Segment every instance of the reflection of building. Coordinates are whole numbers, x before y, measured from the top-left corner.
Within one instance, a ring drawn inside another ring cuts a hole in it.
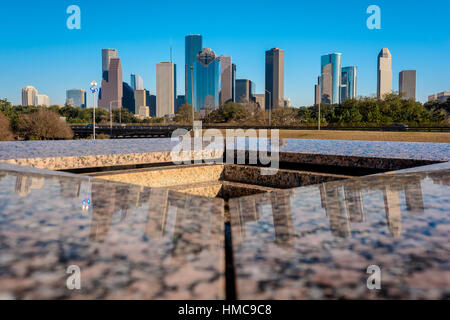
[[[278,106],[282,107],[284,104],[284,50],[276,48],[266,51],[265,66],[265,77],[266,99],[266,110],[273,109]]]
[[[383,48],[380,52],[378,56],[377,79],[377,96],[379,99],[383,99],[384,95],[392,93],[392,57],[390,52],[387,48]]]
[[[336,186],[333,184],[323,184],[320,189],[322,202],[322,206],[324,207],[330,222],[330,226],[332,234],[338,237],[346,238],[350,236],[351,234],[350,218],[346,201],[345,196],[344,188],[341,186]]]
[[[72,89],[66,91],[66,104],[77,108],[86,108],[86,91],[81,89]]]
[[[60,188],[60,193],[61,197],[68,199],[75,199],[79,198],[80,194],[81,182],[73,181],[69,179],[61,179],[59,180]]]
[[[412,181],[404,185],[405,198],[407,210],[412,213],[419,213],[424,212],[424,204],[422,192],[421,183],[419,178],[417,178],[417,181]]]
[[[340,101],[341,73],[341,53],[332,53],[321,57],[321,102],[329,104],[338,104]]]
[[[45,180],[43,177],[36,177],[21,175],[20,175],[16,177],[15,192],[18,196],[24,197],[28,195],[31,191],[31,189],[40,189],[43,187]]]
[[[267,194],[262,194],[258,196],[246,198],[241,201],[236,201],[230,202],[230,207],[231,219],[233,223],[233,240],[237,240],[233,245],[240,245],[245,239],[245,224],[252,222],[257,222],[273,225],[274,234],[273,239],[276,244],[280,246],[289,245],[294,237],[294,228],[292,214],[291,201],[292,193],[287,191],[280,191]]]
[[[351,186],[346,185],[344,188],[346,207],[350,217],[350,221],[353,223],[360,223],[365,221],[365,214],[362,197],[361,189],[356,186],[350,185]]]
[[[387,185],[384,188],[383,193],[386,215],[389,230],[391,234],[395,237],[400,236],[401,232],[401,216],[399,195],[398,191],[394,190],[391,186]]]
[[[220,60],[212,50],[208,48],[204,48],[197,56],[194,66],[194,107],[197,112],[204,108],[210,108],[214,109],[219,106],[219,93],[221,84],[220,77],[221,73],[220,66]]]

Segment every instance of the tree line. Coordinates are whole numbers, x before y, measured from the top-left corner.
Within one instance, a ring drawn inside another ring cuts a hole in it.
[[[397,123],[401,123],[411,126],[450,126],[450,98],[446,101],[433,101],[423,104],[412,99],[403,99],[401,95],[395,94],[387,94],[383,100],[372,97],[365,97],[347,100],[341,104],[334,105],[322,104],[320,111],[321,126],[383,126]],[[44,107],[28,106],[14,106],[5,99],[0,99],[0,140],[14,140],[69,139],[73,138],[73,133],[70,128],[69,124],[91,124],[93,117],[92,109],[75,108],[67,105],[61,108],[57,106]],[[202,121],[207,124],[268,125],[269,112],[253,103],[242,104],[230,102],[219,107],[203,117]],[[272,126],[317,126],[319,109],[316,105],[296,108],[275,107],[270,114]],[[113,123],[134,124],[192,124],[192,107],[188,105],[182,105],[173,119],[155,118],[140,119],[126,109],[115,109],[112,113],[112,119]],[[96,124],[110,124],[110,114],[106,109],[97,108],[95,112]],[[194,112],[195,119],[201,119],[200,114]],[[66,122],[60,121],[63,116]]]

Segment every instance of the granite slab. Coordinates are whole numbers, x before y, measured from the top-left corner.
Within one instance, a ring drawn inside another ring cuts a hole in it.
[[[391,174],[382,174],[270,193],[229,200],[237,293],[238,299],[450,299],[450,169],[443,169],[439,163],[439,170],[432,170]],[[367,284],[370,274],[366,271],[371,264],[381,268],[381,290],[369,290]]]
[[[225,270],[223,201],[161,189],[155,189],[57,172],[53,174],[36,169],[16,167],[0,163],[0,299],[223,299],[225,293],[224,280]],[[69,266],[79,266],[81,273],[81,289],[70,290],[67,286]]]

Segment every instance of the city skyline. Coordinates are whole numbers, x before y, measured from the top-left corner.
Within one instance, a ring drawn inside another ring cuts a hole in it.
[[[418,71],[417,86],[417,100],[425,103],[430,94],[447,90],[450,82],[449,67],[441,64],[450,46],[445,30],[444,17],[439,18],[440,12],[426,8],[420,9],[395,3],[380,2],[382,13],[382,30],[368,30],[365,24],[367,4],[342,4],[342,8],[335,7],[324,9],[314,4],[296,4],[288,3],[291,8],[298,9],[295,21],[302,20],[298,26],[292,20],[271,28],[266,27],[259,17],[254,29],[243,32],[243,25],[235,26],[232,22],[243,14],[237,13],[231,20],[227,30],[193,21],[182,26],[177,23],[167,28],[151,28],[156,22],[140,24],[142,31],[131,37],[123,31],[113,32],[126,26],[120,21],[107,32],[104,26],[106,16],[93,21],[93,10],[102,5],[80,1],[84,19],[82,29],[78,31],[64,30],[64,22],[51,39],[40,36],[47,32],[47,26],[36,26],[27,37],[29,41],[20,43],[16,40],[25,34],[28,22],[18,28],[4,28],[2,35],[5,40],[1,45],[0,66],[12,73],[7,79],[0,79],[0,97],[7,98],[15,104],[20,104],[20,88],[30,85],[49,95],[53,104],[64,104],[66,90],[70,88],[88,89],[88,84],[93,80],[100,82],[98,71],[98,50],[109,47],[118,49],[121,54],[121,59],[126,77],[133,73],[140,73],[152,95],[156,92],[156,62],[169,60],[169,43],[173,41],[173,63],[184,66],[184,38],[186,34],[199,33],[206,39],[203,47],[211,47],[215,52],[232,57],[237,67],[236,78],[253,80],[260,94],[264,86],[264,52],[273,47],[283,48],[286,53],[285,97],[290,97],[293,106],[313,105],[314,97],[311,88],[315,83],[320,70],[316,57],[335,51],[343,53],[347,63],[358,67],[358,95],[369,96],[376,94],[376,56],[381,48],[388,47],[395,59],[392,66],[394,91],[398,91],[398,75],[400,71],[413,69]],[[327,23],[316,30],[307,27],[321,14],[326,19],[333,10],[360,17],[346,20],[344,24],[353,31],[348,34],[337,34]],[[62,8],[62,22],[66,19],[63,6],[53,9],[46,5],[34,7],[34,13],[44,11],[43,18]],[[177,95],[184,95],[185,73],[179,72],[176,79],[179,85]],[[266,17],[271,11],[244,2],[243,9],[253,9]],[[2,8],[10,11],[12,16],[21,10],[15,3],[2,4]],[[204,8],[197,13],[177,2],[177,11],[189,10],[195,18],[204,13]],[[115,4],[107,10],[113,19],[120,11]],[[425,21],[423,17],[427,12],[434,18]],[[138,12],[128,7],[125,13]],[[59,23],[51,21],[52,30]],[[294,17],[288,11],[285,18]],[[33,59],[39,59],[39,64],[33,63]],[[449,4],[441,1],[441,7]],[[408,23],[416,18],[418,22]],[[428,35],[433,31],[433,39]],[[409,32],[405,34],[406,24]],[[88,35],[95,32],[95,37]],[[156,17],[157,23],[162,21]]]

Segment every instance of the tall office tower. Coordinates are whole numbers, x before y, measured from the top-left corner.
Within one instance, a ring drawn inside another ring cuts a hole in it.
[[[102,79],[106,80],[107,82],[109,79],[109,75],[108,77],[110,67],[110,63],[111,59],[116,58],[118,58],[118,51],[115,49],[102,49]]]
[[[236,65],[234,64],[232,64],[232,101],[235,102],[236,100]],[[265,105],[264,106],[265,108]]]
[[[215,52],[208,48],[204,48],[197,56],[194,66],[194,108],[199,113],[201,108],[213,109],[219,106],[219,94],[221,79],[220,61]]]
[[[139,114],[139,111],[140,107],[145,107],[147,106],[146,99],[146,90],[142,89],[139,89],[134,91],[135,106],[135,110],[134,112],[135,114]]]
[[[266,89],[270,94],[266,92],[266,109],[273,108],[284,105],[284,50],[274,48],[266,52],[265,65],[265,85]]]
[[[191,80],[194,78],[194,73],[193,69],[191,71],[191,67],[193,68],[198,54],[202,51],[203,46],[202,37],[201,35],[188,35],[185,39],[185,86],[186,104],[193,105],[193,92],[192,92],[194,85]]]
[[[150,117],[156,117],[156,95],[152,95],[151,96],[150,91],[146,90],[146,101],[148,108],[149,106],[149,111]]]
[[[86,108],[86,102],[87,104],[86,97],[86,91],[81,89],[72,89],[66,91],[66,104],[77,108]]]
[[[242,103],[244,104],[252,102],[254,100],[254,96],[255,90],[253,82],[247,79],[237,79],[236,82],[236,102],[238,103]]]
[[[399,93],[401,93],[402,94],[404,99],[412,99],[416,100],[416,70],[404,70],[399,73]]]
[[[221,80],[220,101],[220,105],[224,105],[228,102],[233,101],[233,70],[232,57],[222,56],[220,57],[221,71]]]
[[[127,83],[123,81],[123,92],[122,103],[122,107],[126,109],[131,113],[135,114],[135,104],[134,91],[132,87]]]
[[[49,107],[50,105],[50,100],[48,96],[44,94],[38,94],[35,96],[35,100],[34,105],[37,106],[44,106]]]
[[[25,106],[34,106],[35,104],[35,98],[38,93],[38,91],[32,86],[27,86],[22,88],[22,105]]]
[[[356,99],[357,95],[357,67],[353,66],[348,66],[350,67],[344,67],[342,68],[341,77],[341,92],[340,101],[341,103],[347,100],[348,99]]]
[[[443,92],[431,95],[428,96],[428,100],[429,102],[434,101],[440,101],[444,102],[450,99],[450,93],[449,91],[445,91]]]
[[[319,75],[318,80],[317,84],[314,86],[315,92],[314,101],[314,105],[318,105],[320,101],[320,88],[321,78]]]
[[[134,91],[135,90],[140,90],[144,89],[143,80],[141,76],[137,74],[131,74],[130,79],[130,84]]]
[[[183,95],[178,95],[176,99],[175,113],[177,113],[180,107],[185,104],[185,96]]]
[[[107,75],[108,80],[104,79],[102,80],[101,93],[99,96],[98,106],[107,110],[111,109],[118,109],[122,108],[123,88],[123,76],[121,62],[120,58],[112,58],[109,63],[109,69]]]
[[[382,100],[384,96],[386,94],[392,93],[392,57],[390,52],[387,48],[383,48],[380,52],[378,56],[377,75],[377,97]]]
[[[156,117],[162,117],[174,114],[175,97],[174,96],[174,64],[171,62],[159,62],[156,67]]]
[[[338,104],[340,101],[341,73],[341,53],[331,53],[333,54],[323,55],[321,58],[321,102],[329,104]]]

